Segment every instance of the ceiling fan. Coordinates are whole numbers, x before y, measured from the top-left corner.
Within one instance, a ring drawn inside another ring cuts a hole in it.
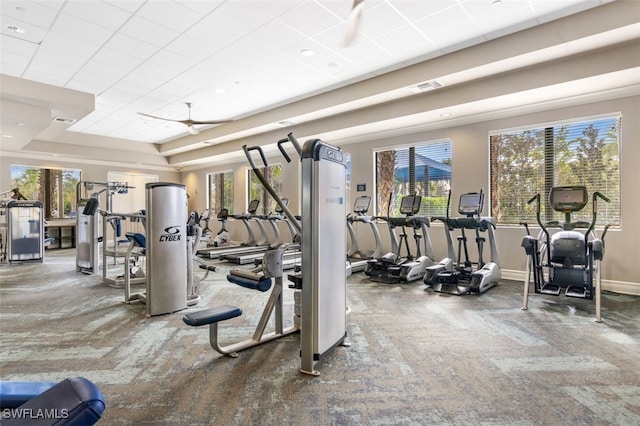
[[[343,47],[348,47],[354,40],[360,24],[360,20],[362,12],[364,5],[364,0],[354,0],[353,3],[352,8],[347,19],[347,31],[344,39],[342,43]]]
[[[191,119],[191,102],[185,102],[188,108],[188,119],[179,120],[156,116],[144,113],[138,112],[138,114],[148,117],[161,120],[181,123],[187,126],[191,134],[197,134],[200,132],[193,126],[198,125],[205,125],[220,124],[232,121],[233,120],[208,120],[204,121],[196,120]]]

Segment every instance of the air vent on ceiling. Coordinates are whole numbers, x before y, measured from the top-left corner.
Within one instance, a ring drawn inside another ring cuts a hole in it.
[[[418,93],[437,89],[442,87],[443,85],[437,81],[433,80],[434,81],[431,81],[420,83],[414,86],[409,87],[413,92]]]
[[[61,117],[55,117],[53,120],[53,122],[66,124],[70,124],[69,125],[74,123],[77,121],[74,119],[67,118]]]

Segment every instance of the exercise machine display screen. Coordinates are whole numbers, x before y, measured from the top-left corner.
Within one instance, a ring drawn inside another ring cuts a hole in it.
[[[414,215],[418,213],[420,209],[421,201],[422,196],[406,196],[401,199],[400,213],[406,215]]]
[[[482,212],[483,208],[483,198],[484,198],[482,193],[470,193],[466,194],[462,194],[460,197],[458,212],[462,214],[469,216],[478,215]]]
[[[576,186],[572,187],[554,187],[550,190],[549,197],[549,201],[553,209],[557,211],[563,211],[574,212],[579,211],[587,205],[588,197],[586,187],[582,186]]]
[[[354,212],[359,214],[363,214],[367,212],[370,206],[371,198],[370,196],[360,196],[355,200],[353,210]]]

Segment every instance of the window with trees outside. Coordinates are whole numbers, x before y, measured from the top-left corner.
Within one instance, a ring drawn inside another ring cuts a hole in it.
[[[548,203],[548,193],[552,186],[582,185],[586,187],[590,198],[586,207],[571,218],[576,221],[590,221],[592,217],[592,193],[597,190],[610,199],[610,204],[599,199],[598,206],[597,225],[609,224],[620,227],[620,153],[621,115],[605,117],[503,132],[490,135],[490,169],[492,214],[500,224],[518,224],[522,222],[535,223],[535,203],[526,204],[538,192],[541,196],[541,217],[542,221],[562,220],[561,213],[555,213]]]
[[[249,198],[247,201],[247,205],[251,200],[258,199],[260,203],[256,214],[267,215],[274,212],[277,206],[277,204],[270,194],[266,191],[261,183],[252,170],[248,170],[248,190]],[[282,186],[282,164],[276,164],[259,169],[260,171],[273,188],[277,194],[281,194]]]
[[[234,199],[233,194],[233,171],[225,171],[227,172],[212,173],[208,174],[208,207],[211,211],[212,217],[219,213],[224,208],[228,209],[229,214],[234,214],[234,208],[233,203]]]
[[[428,142],[413,146],[375,152],[376,183],[376,216],[399,216],[400,201],[402,196],[415,194],[423,196],[419,214],[426,216],[442,216],[446,215],[448,193],[451,185],[451,139]]]
[[[70,218],[76,217],[77,212],[76,205],[76,187],[81,178],[81,170],[73,169],[54,169],[17,165],[11,165],[11,182],[12,188],[18,188],[23,195],[30,200],[36,200],[42,202],[44,207],[44,217],[47,219]]]

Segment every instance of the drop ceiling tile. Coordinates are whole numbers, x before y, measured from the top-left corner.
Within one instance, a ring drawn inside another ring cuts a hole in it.
[[[91,88],[91,90],[85,90],[96,95],[100,94],[117,82],[119,77],[101,76],[96,75],[83,69],[75,74],[72,79],[64,86],[72,88],[81,87]]]
[[[180,72],[170,68],[152,63],[153,62],[146,61],[139,66],[135,69],[135,73],[143,76],[147,76],[163,80],[163,82],[171,79],[178,75]]]
[[[127,93],[131,95],[136,95],[135,99],[142,96],[158,87],[162,85],[162,80],[156,79],[146,76],[143,78],[137,78],[135,74],[131,74],[120,80],[108,89],[109,92],[113,90]],[[129,99],[128,102],[129,102],[134,99]]]
[[[128,103],[138,98],[141,94],[133,92],[123,90],[119,90],[114,88],[110,88],[103,92],[100,96],[100,98],[107,99],[117,103],[124,104]]]
[[[127,54],[136,58],[146,59],[156,53],[160,49],[155,45],[117,32],[104,46],[105,47],[110,48],[119,52]],[[119,64],[122,66],[128,66],[125,64]]]
[[[112,5],[128,12],[132,13],[139,9],[147,0],[122,0],[118,1],[112,1],[111,3]]]
[[[333,26],[343,22],[343,20],[318,4],[314,2],[308,1],[290,10],[278,17],[279,20],[304,35],[311,37]]]
[[[7,19],[4,15],[0,16],[2,24],[0,28],[0,33],[6,36],[34,44],[36,46],[44,40],[47,32],[47,28],[40,27],[27,22],[12,18]],[[25,32],[21,33],[17,33],[7,29],[7,25],[12,25],[18,27]]]
[[[360,32],[371,38],[374,38],[385,33],[392,31],[404,26],[408,23],[407,19],[396,11],[396,9],[392,7],[387,3],[382,3],[367,10],[362,15],[361,19]]]
[[[120,28],[119,33],[129,36],[155,46],[162,47],[166,45],[176,38],[179,34],[178,32],[143,18],[137,16],[133,16]]]
[[[27,67],[21,66],[19,66],[15,64],[8,64],[0,60],[0,73],[11,76],[20,77],[22,77],[23,74],[26,68]]]
[[[39,82],[56,86],[63,87],[66,82],[69,78],[62,77],[39,71],[27,69],[21,77],[29,80],[33,80]]]
[[[209,57],[216,51],[212,49],[212,45],[198,40],[186,35],[181,35],[165,47],[165,49],[171,52],[179,54],[193,60],[201,61]],[[220,47],[217,47],[218,50]]]
[[[324,0],[315,0],[316,3],[330,12],[340,19],[346,21],[348,17],[353,5],[353,1],[346,1]],[[371,7],[373,7],[381,3],[381,0],[367,0],[364,4],[364,10],[367,10]]]
[[[390,4],[409,21],[407,22],[413,22],[438,13],[450,7],[458,5],[458,0],[431,0],[427,1],[421,0],[404,0],[402,1],[395,1]]]
[[[179,72],[185,71],[200,61],[202,58],[193,59],[166,49],[161,49],[148,59],[146,62],[157,65],[163,66]]]
[[[60,8],[51,8],[35,2],[27,0],[16,1],[8,0],[3,0],[0,4],[0,11],[2,15],[3,26],[15,19],[24,22],[28,22],[33,25],[46,29],[52,25]]]
[[[48,51],[68,53],[83,59],[83,61],[92,56],[97,52],[100,46],[86,41],[82,39],[51,31],[49,31],[44,41],[41,43],[40,48],[36,53],[36,57],[43,55]]]
[[[84,77],[89,82],[92,75],[97,77],[99,79],[105,79],[111,81],[116,81],[128,74],[129,70],[108,63],[94,60],[91,60],[86,63],[78,73],[78,78]]]
[[[298,32],[294,30],[280,21],[274,20],[255,30],[251,35],[254,39],[259,40],[260,44],[266,46],[270,50],[279,50],[291,46],[304,37]]]
[[[356,43],[340,51],[340,54],[352,62],[358,64],[362,65],[366,63],[369,66],[376,63],[384,63],[384,64],[393,59],[393,56],[388,52],[369,39],[363,37]]]
[[[405,60],[415,56],[423,55],[437,50],[435,44],[426,38],[422,33],[415,29],[413,25],[407,24],[405,26],[379,36],[374,39],[374,42],[400,60]]]
[[[455,45],[464,41],[469,38],[474,38],[481,34],[481,31],[464,10],[459,5],[446,9],[422,19],[415,21],[415,26],[439,48]]]
[[[112,5],[113,2],[109,3],[101,1],[70,1],[65,4],[64,13],[113,31],[121,27],[132,14],[118,7]]]
[[[105,28],[62,12],[57,18],[51,27],[51,31],[91,43],[98,45],[102,45],[111,37],[112,33],[111,31]]]
[[[76,90],[97,95],[104,91],[109,85],[103,85],[92,83],[88,83],[84,82],[76,76],[67,83],[64,87],[69,89]]]
[[[28,70],[34,72],[41,72],[62,78],[66,80],[70,79],[76,72],[80,64],[72,62],[78,59],[69,54],[60,53],[50,60],[44,59],[39,55],[31,60],[31,62],[28,67]]]
[[[256,28],[248,30],[241,25],[236,21],[232,21],[219,19],[217,11],[205,17],[188,30],[183,34],[202,43],[207,45],[206,52],[214,52],[249,33]]]
[[[163,1],[146,2],[136,13],[137,16],[165,27],[181,33],[189,28],[201,19],[202,15],[183,5],[179,2]]]
[[[201,0],[180,0],[179,3],[184,6],[204,16],[208,14],[217,8],[227,0],[209,0],[205,1]]]
[[[4,34],[0,34],[0,50],[3,52],[9,52],[19,54],[25,56],[31,56],[37,51],[38,45],[30,42],[13,37],[9,35]]]
[[[510,0],[495,3],[488,1],[484,2],[474,1],[463,1],[461,4],[473,21],[479,23],[490,21],[502,21],[502,25],[507,25],[510,21],[507,16],[521,9],[525,9],[525,12],[532,13],[529,0]]]
[[[2,68],[7,67],[15,67],[24,70],[31,61],[31,57],[23,55],[13,52],[4,50],[4,45],[0,51],[0,63],[2,64]]]
[[[337,53],[333,50],[317,42],[314,39],[308,38],[282,50],[282,52],[290,56],[294,60],[298,61],[304,64],[310,64],[331,56]],[[303,56],[302,52],[306,50],[314,51],[314,54],[310,56]]]
[[[531,4],[535,12],[538,16],[537,21],[540,23],[548,22],[562,17],[568,14],[575,13],[600,5],[602,2],[598,0],[568,0],[560,2],[559,1],[531,0]]]
[[[101,48],[91,59],[91,60],[117,67],[127,71],[132,70],[144,63],[143,59],[126,54],[110,48]]]

